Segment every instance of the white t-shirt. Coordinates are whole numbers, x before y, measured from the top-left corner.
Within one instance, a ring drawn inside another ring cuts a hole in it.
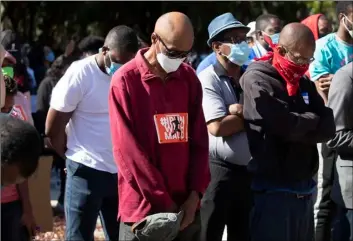
[[[111,78],[100,70],[93,55],[89,57],[73,63],[68,69],[65,74],[59,81],[53,90],[50,104],[51,108],[61,112],[74,112],[66,128],[67,140],[67,148],[66,157],[71,160],[85,165],[94,169],[111,173],[117,173],[117,168],[113,157],[108,108],[108,96]]]

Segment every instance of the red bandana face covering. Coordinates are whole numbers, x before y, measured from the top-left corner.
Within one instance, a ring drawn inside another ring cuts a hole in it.
[[[277,48],[275,48],[274,51],[273,57],[272,64],[283,78],[286,82],[286,86],[289,96],[295,96],[299,88],[299,82],[300,80],[304,75],[308,69],[310,64],[298,65],[291,61],[280,55]]]
[[[274,52],[269,52],[264,56],[254,60],[257,61],[267,61],[272,59],[272,64],[278,72],[286,82],[286,86],[289,96],[295,96],[299,88],[299,82],[301,78],[302,78],[309,68],[309,64],[302,65],[298,65],[282,56],[279,52],[277,46],[273,44],[270,39],[264,39],[268,41]]]

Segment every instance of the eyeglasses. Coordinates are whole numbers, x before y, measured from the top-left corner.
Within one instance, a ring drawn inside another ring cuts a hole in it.
[[[222,42],[225,43],[239,44],[240,43],[244,41],[247,41],[247,38],[237,36],[235,37],[227,37],[223,38]]]
[[[312,63],[315,59],[314,57],[308,58],[303,57],[301,56],[297,56],[292,52],[287,49],[288,48],[283,47],[287,54],[290,55],[290,59],[295,63],[299,65],[303,65]]]
[[[185,58],[190,54],[191,50],[187,51],[183,51],[173,50],[167,47],[163,40],[159,37],[161,36],[156,35],[158,39],[162,44],[164,47],[166,51],[165,52],[166,55],[171,58]]]

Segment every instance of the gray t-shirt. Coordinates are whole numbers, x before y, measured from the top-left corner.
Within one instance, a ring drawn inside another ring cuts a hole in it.
[[[336,163],[336,169],[334,181],[331,193],[332,199],[338,204],[349,209],[353,209],[353,147],[352,143],[353,137],[353,61],[337,71],[333,78],[330,88],[328,99],[328,106],[333,109],[336,127],[336,133],[334,138],[327,143],[330,148],[335,149],[338,155]]]
[[[203,91],[203,108],[206,122],[229,115],[228,108],[231,104],[242,103],[242,101],[238,101],[231,83],[231,79],[227,75],[223,67],[218,62],[214,65],[211,65],[199,73],[198,77],[202,85]],[[209,145],[210,157],[220,159],[238,165],[247,165],[250,160],[250,153],[246,133],[244,131],[227,137],[216,137],[209,133]],[[242,100],[242,95],[240,95],[240,100]]]

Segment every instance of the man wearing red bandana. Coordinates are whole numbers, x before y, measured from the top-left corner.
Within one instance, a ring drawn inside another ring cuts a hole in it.
[[[314,233],[313,209],[312,194],[317,186],[312,178],[318,169],[318,155],[316,144],[330,139],[335,134],[335,128],[332,110],[326,107],[322,99],[317,92],[314,84],[304,75],[313,59],[313,54],[315,50],[315,39],[310,29],[301,23],[291,23],[284,27],[280,35],[278,46],[271,43],[273,51],[257,61],[251,64],[241,78],[240,83],[244,93],[244,103],[243,107],[245,127],[252,157],[248,167],[249,171],[253,173],[252,189],[254,193],[254,205],[252,214],[250,231],[252,234],[251,241],[312,241]]]

